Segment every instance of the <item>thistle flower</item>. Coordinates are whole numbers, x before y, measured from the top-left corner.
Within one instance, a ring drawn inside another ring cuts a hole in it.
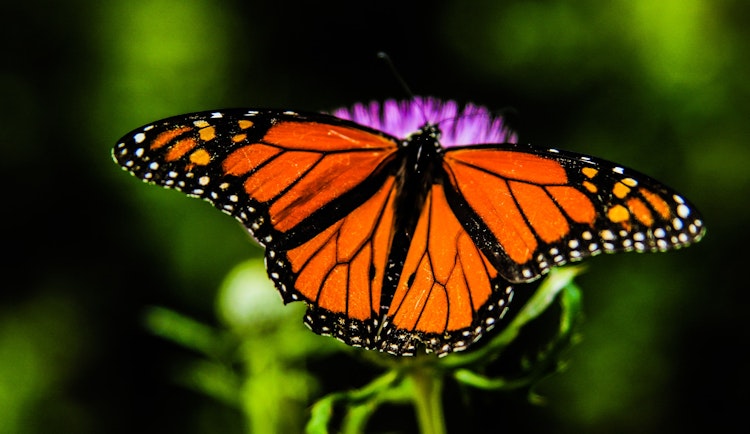
[[[396,137],[405,138],[426,124],[436,124],[442,132],[440,143],[445,147],[475,144],[517,142],[517,135],[507,128],[502,118],[494,115],[486,107],[470,104],[461,106],[454,101],[444,101],[431,97],[415,97],[410,100],[401,101],[387,100],[381,104],[375,100],[367,104],[359,103],[349,108],[338,108],[331,113],[335,116],[352,121],[390,134]]]

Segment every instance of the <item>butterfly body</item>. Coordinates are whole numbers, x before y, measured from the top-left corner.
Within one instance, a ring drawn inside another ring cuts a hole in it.
[[[604,252],[668,250],[699,240],[703,232],[702,221],[689,203],[653,179],[605,161],[567,152],[506,143],[443,147],[441,143],[441,124],[426,123],[404,138],[330,115],[269,110],[229,110],[191,114],[167,119],[131,132],[120,141],[113,154],[117,162],[140,179],[209,200],[216,208],[237,218],[264,247],[267,271],[286,302],[305,301],[309,307],[304,321],[317,333],[335,336],[348,344],[403,355],[414,354],[419,345],[442,356],[468,347],[501,320],[509,308],[515,286],[536,279],[554,266]]]

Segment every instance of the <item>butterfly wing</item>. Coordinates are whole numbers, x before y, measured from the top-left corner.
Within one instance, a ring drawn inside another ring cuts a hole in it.
[[[506,313],[513,294],[512,288],[473,241],[448,204],[442,184],[436,183],[429,190],[410,243],[393,297],[390,301],[380,338],[378,349],[396,354],[413,354],[418,342],[423,343],[427,350],[442,355],[465,349],[493,327]]]
[[[191,114],[163,120],[127,134],[116,146],[113,157],[127,170],[143,180],[208,200],[217,208],[237,218],[266,249],[266,266],[285,302],[301,300],[309,305],[305,321],[316,333],[335,336],[349,344],[400,354],[413,354],[418,342],[440,355],[466,348],[503,317],[513,296],[512,283],[532,281],[556,265],[603,252],[663,250],[680,247],[700,239],[704,229],[698,212],[675,192],[648,177],[606,161],[555,150],[541,150],[515,145],[489,145],[451,148],[436,158],[434,170],[423,185],[405,185],[403,160],[398,140],[383,133],[326,115],[273,111],[232,110]],[[397,215],[410,197],[421,197],[415,216]],[[424,196],[404,194],[410,188],[423,189]]]
[[[268,273],[277,283],[287,301],[302,299],[308,301],[308,311],[305,317],[306,324],[317,333],[336,337],[349,345],[375,348],[381,315],[381,299],[390,250],[394,235],[393,218],[393,204],[395,199],[394,178],[389,176],[377,192],[358,207],[308,241],[288,250],[267,250],[267,262]]]
[[[114,158],[124,168],[143,180],[208,200],[218,209],[237,218],[266,249],[266,262],[269,275],[280,291],[285,302],[303,300],[308,303],[307,323],[317,333],[336,336],[350,344],[371,347],[380,312],[380,294],[391,241],[393,237],[392,216],[394,178],[391,169],[398,147],[397,139],[327,115],[272,111],[229,110],[220,112],[203,112],[163,120],[130,133],[119,142],[114,151]]]
[[[704,231],[702,220],[695,208],[673,190],[644,175],[603,160],[569,152],[536,149],[519,145],[508,144],[453,148],[446,152],[443,162],[449,202],[482,250],[505,278],[513,282],[533,281],[554,266],[604,252],[639,251],[662,251],[685,246],[700,239]]]

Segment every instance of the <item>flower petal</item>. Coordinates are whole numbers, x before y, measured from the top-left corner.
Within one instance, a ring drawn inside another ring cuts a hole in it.
[[[517,135],[506,127],[501,117],[493,115],[486,107],[469,104],[461,107],[454,101],[443,101],[430,97],[416,97],[406,101],[386,100],[382,105],[374,100],[368,104],[358,103],[349,108],[341,108],[334,110],[332,114],[387,133],[396,137],[405,138],[417,131],[426,124],[436,124],[442,130],[441,144],[446,147],[471,144],[517,142]]]

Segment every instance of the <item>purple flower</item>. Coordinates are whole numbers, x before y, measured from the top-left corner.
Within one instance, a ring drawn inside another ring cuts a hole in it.
[[[445,147],[476,144],[517,142],[517,135],[505,126],[501,117],[495,116],[485,107],[468,104],[462,107],[454,101],[443,101],[430,97],[416,97],[407,101],[386,100],[382,105],[374,100],[368,104],[358,103],[349,108],[340,108],[333,111],[332,115],[345,119],[382,131],[399,138],[405,138],[420,129],[423,125],[430,123],[438,125],[442,133],[440,142]]]

